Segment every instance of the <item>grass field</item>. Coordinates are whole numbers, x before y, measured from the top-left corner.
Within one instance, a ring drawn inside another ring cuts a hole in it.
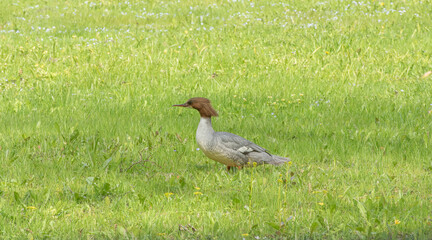
[[[432,76],[428,76],[432,68],[432,7],[431,1],[276,1],[217,0],[149,1],[60,1],[12,0],[0,2],[0,221],[0,239],[77,239],[124,239],[271,239],[276,238],[357,239],[432,239]],[[280,167],[262,166],[227,173],[224,166],[205,157],[195,142],[195,133],[199,118],[197,111],[170,107],[197,96],[210,98],[220,117],[213,120],[215,130],[238,134],[268,149],[275,154],[292,158],[292,164]]]

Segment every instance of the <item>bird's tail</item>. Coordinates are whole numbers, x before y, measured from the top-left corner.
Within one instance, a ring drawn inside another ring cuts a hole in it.
[[[287,163],[291,161],[291,159],[287,157],[283,157],[275,155],[272,155],[272,157],[273,161],[269,162],[270,164],[275,165],[281,165],[285,163]]]

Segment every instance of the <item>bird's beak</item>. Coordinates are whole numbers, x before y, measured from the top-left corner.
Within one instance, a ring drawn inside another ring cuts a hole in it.
[[[185,103],[183,104],[172,105],[175,107],[187,107],[189,106]]]

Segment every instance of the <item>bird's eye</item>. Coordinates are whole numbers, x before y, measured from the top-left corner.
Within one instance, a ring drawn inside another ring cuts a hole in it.
[[[187,104],[190,105],[192,104],[192,101],[188,101]]]

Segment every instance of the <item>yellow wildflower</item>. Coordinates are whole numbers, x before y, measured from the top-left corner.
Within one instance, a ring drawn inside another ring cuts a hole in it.
[[[321,202],[317,203],[322,206],[325,204]]]
[[[173,195],[175,194],[171,192],[167,192],[166,194],[165,192],[165,196],[168,198]]]
[[[194,192],[194,195],[202,195],[202,193],[200,192]]]
[[[401,223],[400,220],[396,219],[395,218],[394,224],[397,225]]]

